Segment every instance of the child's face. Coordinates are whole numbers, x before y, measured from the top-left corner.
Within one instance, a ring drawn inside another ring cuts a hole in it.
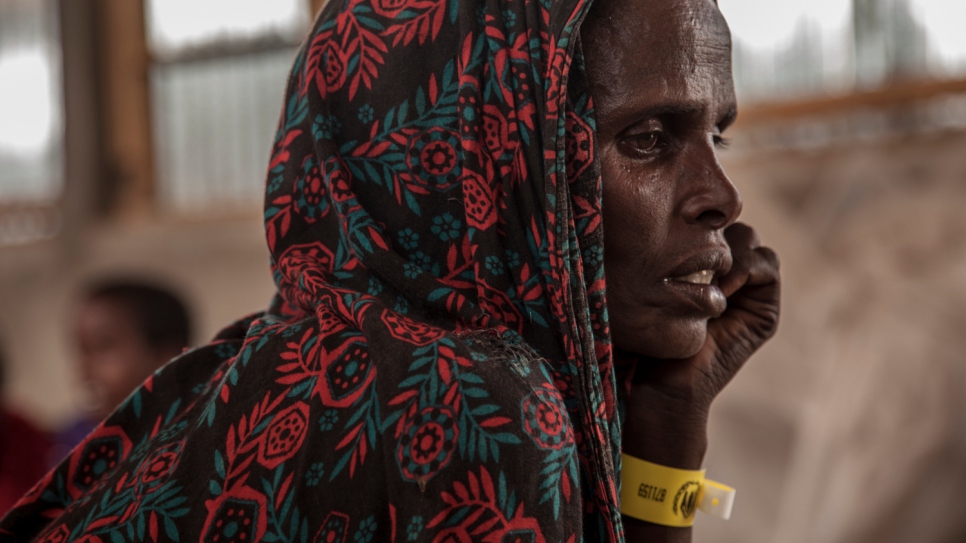
[[[161,364],[166,360],[165,355],[154,350],[148,345],[131,313],[122,303],[106,299],[93,299],[85,302],[79,309],[76,325],[76,335],[81,373],[98,415],[105,416],[112,411]]]

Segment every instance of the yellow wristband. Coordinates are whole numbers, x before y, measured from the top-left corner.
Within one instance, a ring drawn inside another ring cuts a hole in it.
[[[660,525],[675,527],[689,527],[693,525],[696,511],[700,502],[705,479],[705,470],[681,470],[652,463],[627,455],[622,455],[623,462],[621,496],[621,512],[633,518]]]

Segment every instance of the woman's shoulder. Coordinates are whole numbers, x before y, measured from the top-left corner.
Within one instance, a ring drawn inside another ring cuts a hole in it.
[[[213,344],[187,352],[154,375],[35,489],[0,529],[45,525],[48,532],[71,524],[73,533],[110,537],[110,531],[159,521],[170,537],[210,539],[233,513],[254,515],[248,529],[253,541],[271,534],[276,538],[333,530],[345,537],[356,533],[406,538],[414,526],[437,533],[473,533],[485,517],[487,534],[520,531],[545,536],[579,533],[580,501],[578,466],[573,428],[552,369],[521,342],[486,333],[456,334],[388,317],[384,327],[364,332],[317,316],[295,322],[258,315],[220,335]]]

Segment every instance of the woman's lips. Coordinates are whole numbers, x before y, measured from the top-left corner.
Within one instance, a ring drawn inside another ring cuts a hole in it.
[[[727,300],[716,281],[728,273],[733,263],[728,246],[716,245],[692,252],[689,257],[678,260],[675,266],[666,269],[655,284],[651,278],[645,280],[656,296],[649,301],[656,306],[663,307],[682,317],[707,319],[720,316],[727,307]]]
[[[666,279],[666,281],[672,281],[696,284],[705,285],[710,285],[714,277],[715,272],[712,270],[702,270],[686,276]]]
[[[701,314],[708,317],[716,317],[721,315],[727,307],[727,301],[722,291],[714,282],[715,272],[711,270],[702,270],[685,276],[669,278],[664,279],[664,285],[667,291],[682,303],[692,308]]]

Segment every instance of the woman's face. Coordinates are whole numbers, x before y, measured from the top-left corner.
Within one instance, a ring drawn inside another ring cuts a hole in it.
[[[742,208],[741,198],[715,157],[724,131],[736,117],[736,103],[731,71],[731,42],[728,27],[713,0],[598,0],[581,31],[592,95],[596,110],[599,152],[602,167],[605,245],[605,266],[611,327],[616,347],[657,358],[684,358],[695,354],[705,342],[708,320],[722,314],[727,301],[715,281],[731,267],[731,255],[722,231],[736,220]]]

